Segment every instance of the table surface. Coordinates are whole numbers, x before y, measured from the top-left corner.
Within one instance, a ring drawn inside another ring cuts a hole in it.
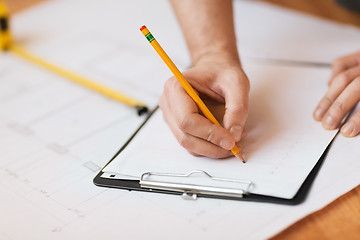
[[[357,239],[360,235],[360,185],[337,199],[322,209],[309,215],[295,223],[272,238],[273,239]],[[260,0],[267,2],[321,17],[327,19],[360,27],[360,13],[350,12],[337,5],[334,0],[304,0],[300,1],[296,0]],[[16,13],[34,4],[44,1],[45,0],[5,0],[9,8],[11,13]]]

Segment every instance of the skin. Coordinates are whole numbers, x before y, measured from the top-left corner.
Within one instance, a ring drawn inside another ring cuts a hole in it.
[[[360,51],[354,53],[337,59],[333,62],[332,71],[332,75],[329,81],[329,88],[327,92],[321,100],[314,111],[313,116],[315,120],[320,121],[325,129],[332,130],[338,128],[342,120],[360,100]],[[359,134],[360,130],[360,110],[358,110],[353,115],[341,128],[342,135],[349,137],[353,137]]]
[[[242,68],[237,49],[233,21],[232,0],[171,0],[172,4],[184,34],[190,53],[192,61],[192,67],[183,73],[187,80],[203,99],[211,99],[225,104],[225,112],[223,120],[223,127],[217,126],[201,115],[196,105],[174,77],[170,78],[165,85],[163,93],[159,101],[159,105],[162,110],[164,119],[181,145],[193,155],[200,155],[215,158],[224,158],[232,155],[230,150],[236,145],[241,148],[239,142],[245,134],[244,127],[248,114],[248,105],[249,83],[248,79]]]
[[[170,0],[184,34],[190,53],[192,61],[192,67],[183,73],[187,80],[203,99],[211,99],[225,104],[225,114],[223,120],[223,128],[213,124],[200,114],[196,105],[174,77],[170,78],[165,85],[163,93],[159,101],[159,105],[163,112],[163,116],[179,143],[193,155],[207,156],[213,158],[224,158],[232,155],[230,151],[235,144],[241,149],[239,142],[246,134],[244,127],[248,114],[249,81],[242,68],[237,49],[233,20],[232,0]],[[355,53],[335,60],[332,67],[332,75],[329,82],[329,89],[314,111],[313,116],[315,120],[321,121],[324,128],[330,130],[338,128],[343,118],[360,101],[360,51]],[[351,137],[356,136],[360,131],[360,109],[341,128],[341,132],[344,136]]]

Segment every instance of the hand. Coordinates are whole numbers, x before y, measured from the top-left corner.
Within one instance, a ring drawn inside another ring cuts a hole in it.
[[[318,105],[314,112],[313,116],[315,120],[321,121],[324,128],[329,130],[336,129],[346,115],[360,100],[360,51],[355,53],[335,60],[332,67],[332,75],[329,82],[329,89]],[[349,137],[355,137],[360,131],[360,109],[342,126],[341,131],[342,135]]]
[[[170,78],[165,84],[164,91],[159,101],[159,105],[162,110],[164,118],[173,133],[181,145],[192,154],[196,156],[200,155],[215,158],[224,158],[233,154],[230,151],[241,138],[244,133],[244,127],[248,112],[248,104],[249,82],[239,63],[223,59],[219,56],[207,56],[202,58],[190,69],[183,73],[186,79],[199,94],[202,99],[209,98],[225,104],[225,112],[223,120],[224,128],[212,123],[206,118],[199,113],[198,107],[182,87],[175,77]]]

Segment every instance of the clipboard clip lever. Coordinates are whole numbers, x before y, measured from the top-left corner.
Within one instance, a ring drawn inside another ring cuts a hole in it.
[[[182,192],[182,198],[185,199],[196,200],[199,194],[205,195],[229,197],[242,198],[244,194],[249,194],[250,188],[254,186],[254,183],[250,181],[244,180],[215,177],[211,175],[205,171],[201,170],[194,170],[187,174],[166,173],[147,172],[141,175],[140,182],[141,187],[145,188],[161,190],[173,191],[178,192]],[[173,179],[176,178],[188,178],[187,180],[200,174],[204,176],[209,180],[219,182],[236,184],[238,186],[236,188],[230,187],[224,187],[204,185],[198,185],[190,183],[182,183],[171,181],[157,181],[153,178],[161,178],[168,177]]]

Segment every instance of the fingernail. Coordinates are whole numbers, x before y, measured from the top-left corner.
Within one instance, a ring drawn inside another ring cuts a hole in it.
[[[353,123],[349,122],[347,123],[342,127],[341,131],[344,135],[349,136],[351,136],[351,134],[354,130],[354,126]]]
[[[222,139],[220,142],[220,146],[225,149],[227,150],[231,150],[233,148],[234,144],[230,141],[229,141],[226,139]]]
[[[327,116],[324,123],[325,123],[325,127],[328,129],[333,129],[335,128],[334,124],[334,120],[333,117],[329,116]]]
[[[315,110],[314,114],[314,118],[317,120],[321,120],[323,116],[324,112],[324,110],[320,108],[319,108]]]
[[[240,141],[243,130],[243,128],[241,126],[237,125],[233,126],[232,126],[230,130],[230,132],[233,137],[235,141],[236,142]]]

